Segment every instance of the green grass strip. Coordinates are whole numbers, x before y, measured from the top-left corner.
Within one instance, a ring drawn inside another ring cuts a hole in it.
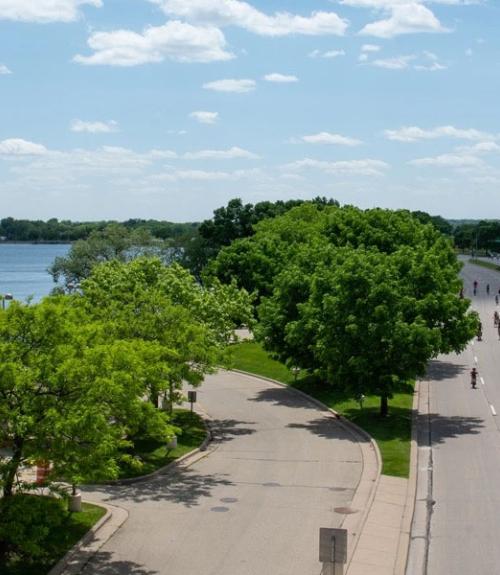
[[[492,262],[487,261],[474,258],[470,258],[468,261],[472,264],[497,271],[500,271],[500,265],[498,265]]]
[[[128,453],[134,457],[135,465],[130,465],[122,464],[121,469],[120,478],[127,478],[136,477],[149,474],[164,466],[201,445],[206,437],[206,429],[202,419],[197,413],[192,413],[188,410],[183,410],[179,409],[174,411],[172,419],[172,424],[180,428],[182,432],[179,434],[176,449],[168,449],[165,444],[152,439],[134,438],[134,449]]]
[[[368,396],[364,399],[362,409],[356,400],[312,381],[306,377],[295,380],[294,376],[285,365],[271,358],[258,342],[243,342],[233,346],[233,368],[271,378],[304,391],[367,431],[377,441],[383,460],[383,474],[400,477],[409,477],[412,405],[413,401],[413,386],[408,386],[408,392],[395,394],[389,403],[389,415],[385,418],[379,417],[380,399],[376,396]]]

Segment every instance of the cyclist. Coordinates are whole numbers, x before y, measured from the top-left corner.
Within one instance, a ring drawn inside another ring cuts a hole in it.
[[[476,389],[477,383],[477,369],[474,367],[473,367],[470,374],[471,374],[471,387],[474,389]]]
[[[486,287],[486,292],[488,296],[490,293],[490,284],[487,284]]]
[[[478,281],[476,280],[474,280],[473,285],[473,294],[476,295],[478,286]],[[499,292],[500,294],[500,289]]]

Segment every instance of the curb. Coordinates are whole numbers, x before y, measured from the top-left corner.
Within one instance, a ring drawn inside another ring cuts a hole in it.
[[[97,552],[114,534],[123,524],[128,518],[128,511],[120,507],[110,505],[99,502],[98,504],[92,503],[106,509],[106,513],[64,556],[49,572],[48,575],[75,575],[81,572],[87,564]]]
[[[418,452],[418,437],[417,420],[419,411],[420,391],[420,382],[418,379],[415,383],[412,410],[412,425],[411,436],[410,459],[410,471],[407,490],[406,502],[401,527],[400,539],[397,552],[397,557],[395,567],[395,575],[404,575],[406,571],[408,562],[411,533],[416,500]]]
[[[241,370],[234,369],[230,371],[266,381],[287,389],[303,397],[324,411],[330,412],[351,435],[357,440],[362,452],[363,462],[363,470],[354,495],[352,503],[356,508],[357,499],[367,498],[367,502],[363,507],[363,511],[360,516],[352,515],[346,516],[342,522],[342,526],[347,529],[350,535],[348,539],[348,561],[345,566],[347,573],[361,534],[377,491],[381,475],[382,463],[380,451],[374,439],[364,430],[357,425],[342,416],[318,400],[299,390],[276,380]],[[374,477],[364,477],[365,473],[366,457],[371,451],[375,456],[377,468]],[[361,436],[366,442],[358,441]],[[369,441],[369,446],[365,444]]]

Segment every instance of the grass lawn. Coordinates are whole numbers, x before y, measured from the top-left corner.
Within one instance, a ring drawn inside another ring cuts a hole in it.
[[[53,530],[49,535],[51,546],[51,555],[43,561],[28,563],[18,560],[12,560],[7,564],[0,563],[0,574],[5,575],[46,575],[50,570],[89,530],[106,512],[104,508],[89,504],[84,503],[83,508],[81,513],[68,513],[64,523]]]
[[[487,261],[473,258],[469,258],[469,263],[480,266],[497,271],[500,271],[500,266],[492,262]]]
[[[176,449],[168,450],[164,443],[149,439],[134,439],[135,448],[132,453],[138,466],[122,464],[120,478],[126,478],[135,477],[151,473],[192,450],[200,446],[206,436],[206,429],[200,416],[187,410],[175,410],[174,413],[172,423],[181,429],[182,433],[178,437],[178,445]]]
[[[411,428],[411,413],[413,398],[413,389],[410,384],[406,393],[395,394],[389,402],[389,416],[385,418],[379,418],[379,398],[375,396],[365,397],[362,409],[356,400],[320,385],[307,378],[298,378],[296,383],[293,375],[287,367],[269,356],[257,342],[244,342],[233,346],[233,368],[268,377],[298,388],[319,400],[358,425],[366,431],[376,440],[382,455],[383,463],[382,472],[387,475],[402,477],[408,477],[409,471]]]

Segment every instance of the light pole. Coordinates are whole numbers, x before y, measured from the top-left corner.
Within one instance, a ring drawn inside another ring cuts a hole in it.
[[[6,300],[9,301],[13,300],[13,298],[12,294],[8,293],[7,293],[2,296],[2,307],[4,311],[5,309],[5,302]]]

